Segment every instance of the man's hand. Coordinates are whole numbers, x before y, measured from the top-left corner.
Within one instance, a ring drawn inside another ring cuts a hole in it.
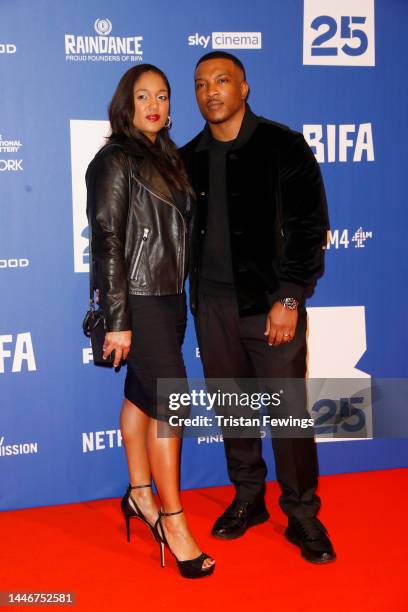
[[[103,358],[106,359],[111,352],[115,349],[114,367],[118,367],[122,359],[126,360],[130,349],[132,332],[128,331],[110,332],[106,333],[103,348]]]
[[[268,336],[268,344],[276,346],[291,341],[295,334],[298,317],[298,313],[297,310],[288,310],[284,305],[279,302],[275,302],[267,315],[266,327],[263,335]]]

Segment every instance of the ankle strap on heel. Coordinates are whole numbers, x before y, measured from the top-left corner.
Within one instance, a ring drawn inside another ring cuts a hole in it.
[[[129,489],[137,489],[141,488],[152,487],[152,484],[135,485],[133,487],[129,482]]]
[[[177,515],[183,512],[183,508],[181,508],[181,509],[175,512],[163,512],[161,508],[159,511],[159,516],[170,516]]]

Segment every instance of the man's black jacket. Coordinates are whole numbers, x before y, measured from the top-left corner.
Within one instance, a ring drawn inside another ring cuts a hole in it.
[[[312,294],[317,278],[323,273],[324,253],[328,223],[327,207],[323,182],[318,164],[303,135],[284,126],[255,115],[247,108],[241,129],[247,132],[244,144],[227,152],[226,164],[229,229],[233,274],[240,317],[268,312],[270,306],[269,293],[278,297],[293,297],[302,302]],[[197,313],[198,285],[202,247],[205,238],[209,189],[208,150],[202,143],[209,139],[209,129],[207,124],[203,131],[179,150],[183,159],[197,198],[193,220],[190,260],[190,305],[193,315]]]

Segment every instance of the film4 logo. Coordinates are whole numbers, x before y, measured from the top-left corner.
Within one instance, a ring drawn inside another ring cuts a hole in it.
[[[348,229],[339,230],[338,228],[327,232],[327,243],[324,249],[328,250],[332,248],[337,249],[343,248],[348,249],[350,242]],[[373,236],[373,231],[364,231],[362,227],[359,227],[352,236],[351,241],[354,245],[355,248],[365,248],[365,243],[367,239],[371,239]]]

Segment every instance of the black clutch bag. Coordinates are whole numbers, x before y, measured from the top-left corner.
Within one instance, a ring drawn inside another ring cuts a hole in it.
[[[102,309],[95,310],[93,299],[91,299],[90,307],[86,314],[82,324],[84,333],[91,341],[94,364],[98,365],[111,366],[113,365],[115,350],[105,359],[103,359],[103,347],[105,338],[105,334],[109,331],[104,313]]]
[[[115,351],[108,355],[106,359],[103,359],[103,347],[106,334],[109,330],[105,314],[102,308],[95,309],[94,294],[95,289],[92,250],[92,243],[90,239],[89,248],[89,253],[90,257],[89,266],[89,290],[90,304],[83,321],[82,326],[84,334],[91,340],[91,344],[93,356],[94,365],[113,366],[114,361]],[[98,290],[96,292],[98,297]]]

